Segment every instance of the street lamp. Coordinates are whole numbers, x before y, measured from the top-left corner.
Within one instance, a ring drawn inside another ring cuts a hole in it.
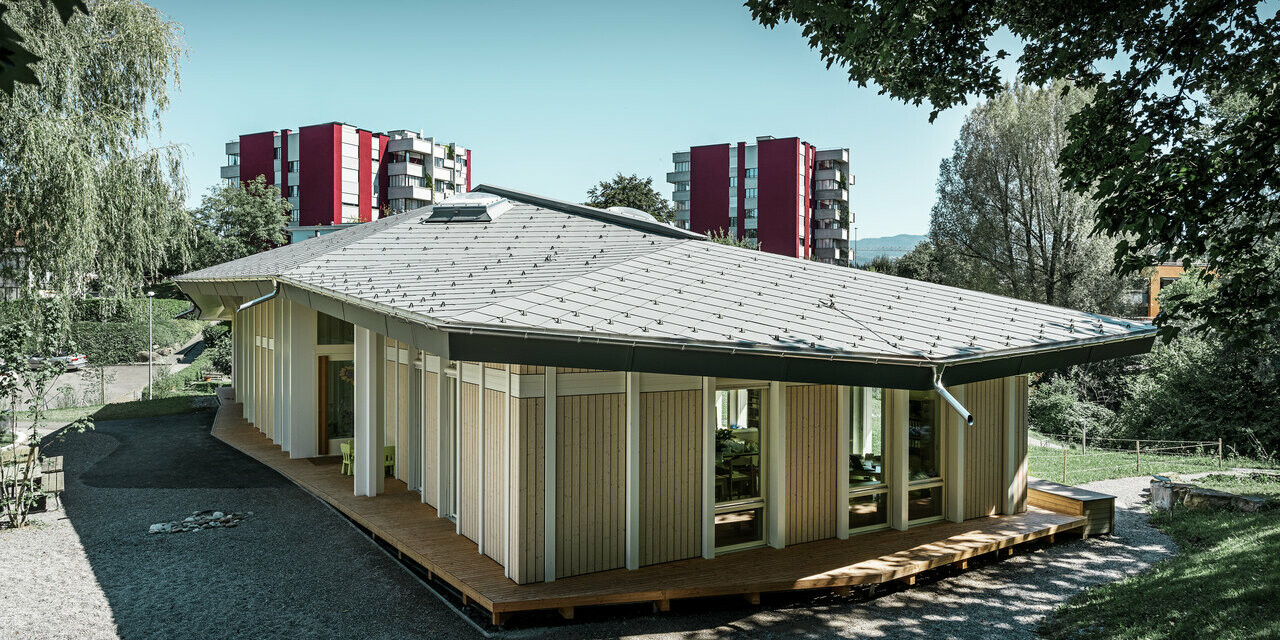
[[[154,349],[153,326],[153,307],[154,291],[148,291],[146,295],[148,296],[148,400],[154,400],[153,383],[153,359]]]

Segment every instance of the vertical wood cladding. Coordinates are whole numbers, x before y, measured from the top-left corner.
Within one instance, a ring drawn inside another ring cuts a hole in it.
[[[701,404],[702,392],[698,390],[641,393],[639,415],[640,439],[640,564],[647,565],[699,556],[701,552],[701,463],[702,443]]]
[[[831,385],[805,385],[786,387],[786,519],[787,545],[834,537],[836,533],[836,474],[844,470],[838,469],[833,454],[837,446],[838,428],[838,387]]]
[[[625,457],[625,393],[557,397],[557,505],[556,548],[557,578],[623,567],[625,563],[625,507],[624,503]]]

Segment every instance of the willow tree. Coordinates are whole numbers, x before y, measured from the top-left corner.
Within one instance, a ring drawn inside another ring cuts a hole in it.
[[[1059,154],[1069,141],[1065,123],[1090,99],[1087,93],[1060,83],[1046,88],[1016,85],[975,107],[967,117],[951,157],[941,162],[937,199],[931,219],[930,238],[936,251],[948,257],[942,276],[948,283],[1050,304],[1102,311],[1117,311],[1123,292],[1122,281],[1112,273],[1112,241],[1091,233],[1096,223],[1097,202],[1064,186],[1058,163]]]
[[[134,0],[102,0],[88,3],[88,13],[64,20],[53,5],[37,0],[8,2],[3,19],[37,61],[32,67],[38,83],[16,84],[11,94],[0,93],[0,279],[12,283],[21,302],[2,309],[9,315],[0,322],[0,408],[27,409],[31,423],[20,433],[12,420],[5,429],[12,438],[25,437],[31,449],[15,448],[0,463],[0,520],[19,527],[40,497],[35,481],[40,459],[40,429],[44,419],[44,397],[61,368],[49,363],[30,368],[26,356],[50,354],[69,349],[65,299],[92,288],[116,297],[134,293],[168,261],[184,259],[191,246],[191,222],[183,207],[185,185],[179,148],[148,144],[160,129],[159,115],[169,106],[169,93],[178,83],[178,63],[183,54],[179,28],[154,9]]]
[[[55,7],[37,0],[10,2],[3,18],[39,60],[33,67],[39,84],[16,84],[11,95],[0,94],[0,249],[8,254],[0,262],[0,277],[25,288],[70,295],[92,288],[116,296],[134,292],[168,259],[183,258],[191,246],[192,226],[183,206],[185,191],[181,151],[177,146],[149,144],[160,131],[160,115],[168,108],[170,91],[178,86],[178,64],[184,53],[179,27],[155,9],[134,0],[101,0],[88,3],[88,15],[74,14],[64,25]]]

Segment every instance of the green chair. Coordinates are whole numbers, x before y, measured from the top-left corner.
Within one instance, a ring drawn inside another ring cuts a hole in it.
[[[340,472],[343,475],[353,475],[353,466],[354,450],[353,443],[344,441],[340,443],[340,449],[342,457],[342,462]]]
[[[389,476],[394,474],[395,460],[395,445],[384,446],[384,473]]]

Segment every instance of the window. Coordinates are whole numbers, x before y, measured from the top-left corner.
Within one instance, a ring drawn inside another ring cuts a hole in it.
[[[299,193],[299,185],[287,185],[287,197],[293,198],[298,197]]]
[[[425,188],[427,186],[425,177],[406,175],[408,174],[389,175],[390,186],[397,187],[413,186]]]
[[[745,198],[758,198],[758,188],[745,188]]]
[[[757,209],[753,208],[749,208],[745,210],[745,219],[753,219],[757,218]]]
[[[837,181],[829,179],[824,179],[816,181],[816,188],[820,190],[833,190],[839,188]]]
[[[674,183],[675,188],[674,190],[678,192],[689,191],[689,182],[685,181],[686,182],[678,182]]]
[[[238,166],[240,163],[240,157],[237,153],[233,155],[227,155],[227,162],[228,166]]]
[[[932,518],[942,515],[941,440],[940,434],[943,416],[942,407],[934,391],[911,391],[909,396],[908,419],[908,470],[909,488],[907,497],[909,521]]]
[[[715,546],[718,551],[726,551],[764,544],[765,510],[763,478],[764,435],[767,429],[767,387],[717,390],[716,394],[715,471],[715,507],[714,530]]]
[[[758,168],[747,168],[745,171],[745,178],[758,178]]]
[[[884,463],[884,392],[880,389],[852,388],[850,407],[849,477],[848,528],[851,532],[887,525],[888,493]]]
[[[434,166],[438,168],[443,168],[444,164],[443,158],[439,157],[434,157]]]
[[[317,344],[326,345],[354,344],[354,326],[350,323],[317,311]]]
[[[299,169],[299,161],[289,161],[287,164],[287,172],[297,172]]]
[[[737,185],[737,177],[735,176],[731,176],[729,180],[730,180],[729,186],[732,187],[736,187]]]
[[[273,150],[273,159],[277,160],[280,159],[280,148],[276,146]]]
[[[690,170],[690,161],[679,161],[674,163],[674,172],[681,172]]]

